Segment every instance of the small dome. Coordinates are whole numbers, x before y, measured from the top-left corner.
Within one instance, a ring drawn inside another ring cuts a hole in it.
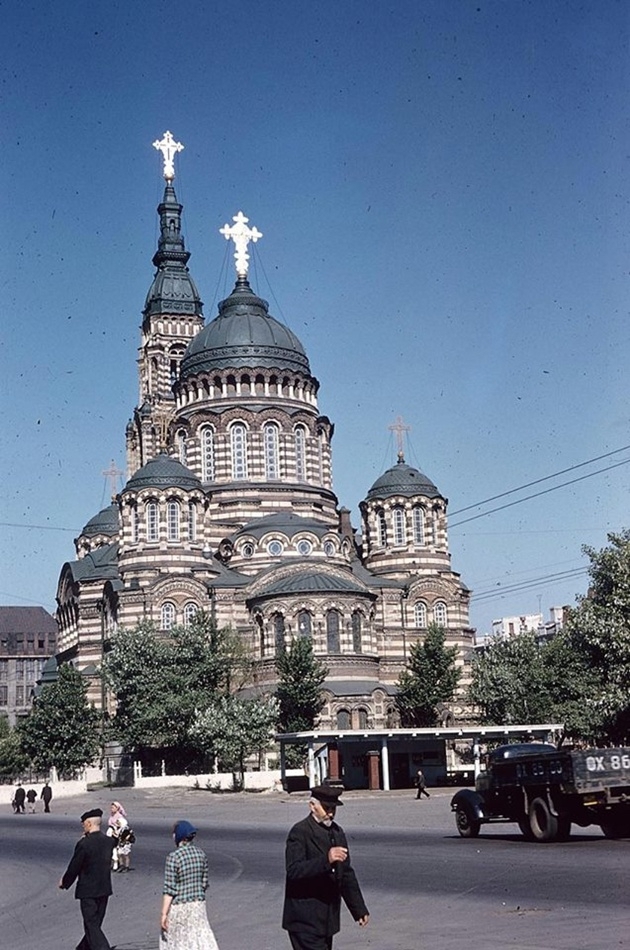
[[[367,500],[385,498],[397,495],[409,497],[420,495],[432,498],[441,497],[439,490],[421,471],[408,465],[401,458],[396,465],[389,469],[377,479],[367,493]]]
[[[177,460],[165,454],[160,454],[140,468],[129,480],[123,490],[125,492],[130,490],[137,491],[147,488],[165,489],[170,488],[179,488],[189,491],[196,489],[201,489],[201,482],[194,473]]]
[[[180,368],[180,379],[203,371],[207,372],[223,368],[245,368],[254,369],[260,367],[310,374],[309,362],[301,343],[292,331],[268,314],[268,303],[253,293],[247,281],[241,278],[228,298],[219,304],[219,315],[195,336],[185,352]]]
[[[114,537],[118,535],[120,526],[119,523],[119,510],[117,504],[113,503],[99,512],[92,518],[91,518],[81,531],[80,536],[94,537],[100,535],[105,535],[109,537]]]

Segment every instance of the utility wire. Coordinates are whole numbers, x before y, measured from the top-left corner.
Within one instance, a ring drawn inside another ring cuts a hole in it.
[[[477,594],[473,594],[472,599],[475,603],[496,599],[504,595],[522,592],[541,586],[547,586],[565,582],[571,579],[580,577],[588,573],[588,567],[559,573],[531,579],[531,580],[504,586],[498,585],[493,589],[482,591]]]
[[[508,491],[490,497],[475,504],[470,505],[450,513],[453,516],[481,506],[523,490],[551,479],[555,478],[572,471],[630,449],[630,445],[628,445],[578,464],[574,465],[550,475],[540,478]]]
[[[587,474],[552,487],[539,492],[533,493],[522,498],[477,514],[461,521],[449,524],[450,529],[478,519],[488,515],[514,506],[526,501],[552,492],[587,479],[594,476],[611,470],[630,463],[630,458],[591,473]],[[516,488],[514,491],[521,490]]]

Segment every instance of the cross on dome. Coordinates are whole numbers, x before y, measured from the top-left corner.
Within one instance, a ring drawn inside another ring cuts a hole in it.
[[[234,256],[236,264],[236,270],[238,278],[246,278],[248,270],[249,260],[249,256],[247,249],[249,242],[255,243],[258,239],[264,236],[256,227],[250,228],[247,225],[249,219],[240,211],[231,219],[236,223],[231,226],[226,223],[219,231],[227,240],[233,240],[236,250]]]
[[[172,182],[175,176],[174,163],[174,157],[176,153],[181,151],[185,148],[183,144],[174,140],[171,132],[167,130],[164,134],[162,140],[157,140],[153,143],[153,147],[162,152],[164,163],[163,176],[167,182]]]
[[[411,426],[405,424],[403,420],[402,416],[398,416],[393,424],[389,425],[388,429],[396,433],[398,452],[398,460],[402,462],[404,459],[404,433],[411,431]]]

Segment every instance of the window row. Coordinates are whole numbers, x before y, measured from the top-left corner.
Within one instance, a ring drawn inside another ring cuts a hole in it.
[[[181,539],[182,529],[182,522],[185,520],[188,541],[195,541],[197,537],[197,504],[191,500],[185,508],[180,501],[171,499],[166,505],[166,510],[161,514],[166,516],[166,536],[168,541],[176,542]],[[159,538],[161,513],[160,506],[157,501],[147,501],[144,506],[144,526],[145,538],[147,542],[157,542]],[[138,507],[134,506],[131,510],[131,529],[132,543],[138,543],[140,532],[140,513]]]
[[[249,431],[243,423],[234,423],[229,428],[228,433],[230,454],[231,476],[233,480],[246,480],[249,476]],[[262,431],[262,438],[264,469],[265,478],[269,480],[277,480],[281,477],[280,466],[280,427],[275,423],[266,423]],[[216,436],[212,427],[206,426],[199,431],[199,447],[201,462],[201,477],[203,482],[216,480]],[[293,431],[294,473],[296,481],[307,481],[307,460],[306,456],[307,438],[306,426],[298,425]],[[186,431],[182,429],[176,432],[176,445],[178,457],[182,464],[187,465],[188,461],[190,445]]]
[[[418,546],[437,543],[439,527],[439,511],[434,509],[430,514],[420,505],[415,505],[409,513],[403,506],[396,506],[392,508],[390,518],[383,508],[377,509],[376,513],[377,533],[377,543],[379,547],[387,547],[389,542],[395,546],[403,546],[409,543]]]
[[[336,609],[332,609],[326,612],[325,621],[326,647],[326,653],[340,653],[343,617],[340,611]],[[356,610],[351,613],[349,628],[349,635],[351,639],[352,651],[360,654],[363,650],[364,616],[361,611]],[[282,653],[286,647],[286,629],[285,618],[282,613],[278,612],[271,617],[271,624],[274,646],[276,654]],[[308,610],[302,610],[297,615],[297,632],[299,637],[313,638],[313,616]],[[261,626],[261,655],[265,655],[264,632]]]
[[[432,619],[433,623],[444,628],[448,626],[448,613],[446,603],[442,601],[436,601],[432,607]],[[426,603],[422,601],[418,601],[414,606],[414,627],[423,629],[428,626],[429,610]]]
[[[289,545],[286,539],[281,540],[275,537],[264,545],[266,552],[273,557],[278,557],[282,555]],[[292,546],[302,558],[310,556],[315,548],[314,542],[306,538],[301,538],[294,542]],[[244,558],[249,559],[253,557],[256,551],[256,546],[254,542],[247,541],[239,547],[239,552]],[[337,545],[331,540],[325,540],[322,546],[323,553],[328,557],[333,557],[337,552]],[[347,546],[343,546],[344,553]]]
[[[165,601],[161,608],[161,630],[168,630],[175,626],[177,622],[177,610],[176,606],[173,602]],[[184,626],[189,625],[197,613],[199,609],[198,605],[192,601],[185,604],[182,613],[182,621]]]

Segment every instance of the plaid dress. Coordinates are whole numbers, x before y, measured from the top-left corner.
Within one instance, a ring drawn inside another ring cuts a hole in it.
[[[205,892],[208,886],[208,863],[205,853],[193,843],[183,843],[166,857],[163,894],[170,895],[173,899],[169,913],[168,940],[160,942],[170,950],[219,950],[217,943],[207,918],[205,902]]]

